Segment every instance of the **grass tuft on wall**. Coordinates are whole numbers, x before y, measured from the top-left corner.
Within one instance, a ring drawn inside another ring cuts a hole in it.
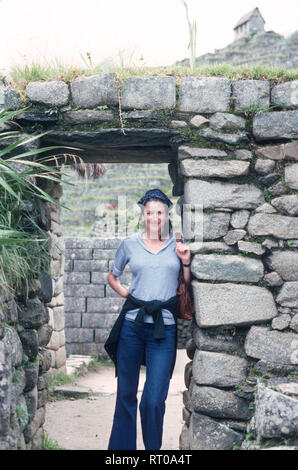
[[[68,83],[74,79],[80,77],[108,73],[116,73],[120,79],[124,79],[132,77],[157,76],[174,76],[179,86],[181,77],[188,76],[199,76],[203,77],[210,76],[225,77],[232,80],[247,79],[254,79],[273,80],[278,83],[291,80],[298,79],[298,69],[288,69],[284,67],[267,67],[260,65],[246,65],[237,66],[224,63],[217,63],[211,66],[200,67],[196,67],[192,71],[188,66],[146,67],[145,66],[139,67],[134,66],[124,67],[112,65],[108,66],[101,64],[90,67],[82,67],[64,64],[57,59],[51,64],[43,64],[36,62],[24,65],[16,65],[12,66],[6,77],[3,77],[5,84],[20,89],[24,89],[29,82],[44,80],[52,80],[57,79],[62,80]]]

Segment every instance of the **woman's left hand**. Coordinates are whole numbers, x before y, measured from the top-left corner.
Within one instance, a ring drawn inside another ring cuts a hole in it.
[[[190,263],[191,255],[189,246],[182,242],[176,242],[175,249],[176,247],[176,252],[178,256],[184,264],[188,264]]]

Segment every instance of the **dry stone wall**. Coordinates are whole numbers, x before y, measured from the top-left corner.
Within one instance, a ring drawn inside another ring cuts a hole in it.
[[[66,352],[64,300],[64,288],[65,252],[65,243],[61,223],[61,209],[59,206],[49,203],[50,216],[51,224],[49,234],[51,238],[51,248],[50,252],[51,260],[52,296],[51,300],[46,304],[49,312],[49,325],[52,330],[52,334],[50,340],[46,345],[47,350],[51,353],[51,363],[50,374],[66,373]],[[62,195],[62,184],[56,183],[52,186],[51,196],[59,202]]]
[[[57,254],[53,240],[57,231],[54,220],[59,221],[55,218],[56,206],[52,204],[39,202],[39,210],[36,214],[36,219],[50,241],[49,262],[50,272],[41,274],[30,289],[26,297],[20,293],[14,298],[2,288],[0,292],[1,301],[0,314],[0,450],[38,450],[42,448],[44,441],[43,425],[45,421],[46,405],[48,398],[48,388],[52,374],[51,366],[55,372],[57,368],[54,355],[54,351],[49,348],[52,334],[57,326],[57,322],[63,325],[64,314],[63,310],[54,313],[55,321],[53,318],[54,302],[59,293],[55,283],[63,274],[63,258]],[[57,189],[60,185],[54,184],[48,191],[54,199],[58,198]],[[61,362],[62,368],[65,372],[65,353]],[[33,206],[26,208],[33,213]],[[64,292],[60,288],[60,294]],[[61,299],[60,305],[64,305]]]
[[[186,365],[183,417],[185,422],[180,437],[180,448],[194,450],[209,449],[264,448],[268,445],[297,448],[297,385],[298,275],[297,271],[298,217],[298,80],[293,80],[278,84],[269,80],[232,80],[221,77],[182,77],[178,83],[170,76],[128,78],[121,83],[120,101],[123,114],[119,116],[119,91],[115,73],[75,79],[69,84],[62,81],[36,82],[28,85],[26,93],[33,107],[19,119],[27,133],[35,132],[31,124],[47,126],[52,131],[40,143],[87,145],[86,155],[96,161],[98,147],[105,147],[107,141],[115,150],[129,144],[134,150],[150,145],[170,148],[170,152],[163,154],[169,163],[169,171],[173,184],[173,195],[179,196],[183,214],[183,231],[190,244],[192,256],[191,269],[196,312],[187,349],[190,362]],[[65,273],[67,298],[78,295],[78,304],[71,300],[66,315],[69,346],[84,347],[89,343],[96,353],[102,349],[100,336],[110,328],[97,308],[119,307],[113,294],[105,298],[109,287],[99,278],[107,270],[116,245],[111,246],[112,240],[105,240],[103,244],[85,245],[77,239],[69,239],[64,249],[69,250]],[[55,299],[49,304],[55,334],[47,346],[51,356],[51,366],[61,367],[65,356],[62,283],[62,259],[53,251]],[[19,96],[17,90],[1,89],[0,100],[2,107],[19,108]],[[2,406],[0,414],[3,422],[14,409],[11,401],[11,390],[2,384],[0,388],[6,408]],[[57,214],[53,212],[53,239],[62,241]],[[20,348],[12,361],[4,364],[7,375],[20,363]],[[202,211],[199,225],[193,216],[198,206]],[[121,116],[125,124],[125,136],[121,130]],[[2,427],[6,439],[9,432]],[[196,239],[201,233],[202,243]],[[110,317],[117,314],[108,310]]]
[[[119,239],[89,238],[65,238],[66,256],[64,284],[66,333],[66,342],[67,354],[85,354],[96,355],[105,353],[103,346],[105,340],[122,307],[124,300],[112,290],[107,281],[107,275],[117,247],[120,243]],[[120,281],[125,285],[129,285],[130,277],[127,266]]]
[[[244,116],[230,114],[227,105],[229,93],[224,89],[218,97],[220,112],[207,97],[199,99],[200,90],[196,90],[197,101],[194,106],[185,93],[182,105],[187,111],[213,111],[212,115],[196,116],[200,135],[214,141],[229,144],[250,143],[249,147],[232,151],[181,145],[178,150],[178,174],[184,178],[184,193],[179,200],[188,213],[185,225],[185,235],[202,230],[202,240],[190,243],[192,254],[191,270],[193,275],[192,285],[197,312],[192,327],[192,339],[188,346],[188,352],[191,362],[186,366],[185,377],[187,389],[184,393],[184,415],[185,424],[180,437],[181,448],[194,450],[243,448],[247,449],[264,448],[271,443],[273,447],[292,448],[298,443],[296,426],[298,405],[297,384],[297,326],[298,274],[297,270],[298,224],[297,168],[298,154],[297,111],[291,109],[257,114],[251,122],[252,135],[247,134]],[[263,82],[256,88],[256,83],[241,81],[233,85],[235,108],[241,111],[253,98],[262,105],[270,100],[268,83]],[[297,107],[295,82],[276,86],[272,91],[270,99],[291,108]],[[190,215],[195,208],[202,207],[201,226],[195,225]],[[275,383],[279,383],[279,390],[275,389]],[[209,128],[205,123],[209,118]]]

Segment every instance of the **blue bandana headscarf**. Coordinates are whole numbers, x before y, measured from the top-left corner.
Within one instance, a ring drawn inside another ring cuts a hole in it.
[[[170,208],[173,204],[167,196],[160,190],[156,188],[154,189],[148,190],[145,194],[137,203],[145,206],[146,202],[150,199],[152,198],[156,198],[160,200],[164,203]]]

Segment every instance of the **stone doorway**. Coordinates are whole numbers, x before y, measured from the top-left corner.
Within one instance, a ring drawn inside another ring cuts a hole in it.
[[[101,231],[103,219],[97,216],[97,224],[93,224],[92,230],[77,230],[74,224],[65,231],[63,227],[65,217],[76,218],[76,213],[72,214],[59,208],[60,213],[53,212],[52,217],[56,240],[60,240],[63,254],[63,272],[56,273],[54,296],[48,307],[53,309],[52,322],[53,333],[48,347],[52,355],[51,373],[65,372],[66,359],[70,354],[105,355],[103,344],[124,302],[108,285],[107,275],[118,246],[125,234],[118,236],[117,229],[112,236],[105,230]],[[99,206],[103,207],[100,197],[104,190],[107,175],[116,168],[123,166],[123,174],[127,184],[130,173],[134,172],[136,180],[140,177],[137,173],[137,168],[142,168],[146,174],[143,187],[136,188],[130,200],[135,200],[151,187],[162,187],[174,203],[179,203],[179,199],[183,192],[183,181],[178,177],[177,162],[177,145],[172,144],[173,132],[177,140],[177,131],[151,130],[145,129],[127,130],[124,135],[119,128],[97,131],[53,132],[45,137],[41,145],[63,145],[62,152],[68,152],[87,164],[101,164],[108,166],[108,170],[96,180],[80,178],[70,165],[74,161],[69,156],[63,168],[64,173],[70,170],[68,179],[77,186],[82,183],[85,195],[89,194],[90,187],[98,199],[98,206],[94,208],[93,219]],[[66,184],[56,188],[57,200],[70,208],[74,197],[77,205],[82,196],[78,190],[73,195]],[[184,348],[191,336],[189,322],[179,320],[178,329],[178,349]],[[117,205],[118,189],[117,183],[111,190],[109,207]],[[128,266],[121,280],[124,285],[129,285],[131,274]],[[155,169],[155,178],[150,181],[149,174],[150,167]],[[55,297],[60,297],[63,291],[63,305],[56,303]],[[79,210],[79,215],[86,210],[86,205]],[[81,150],[68,150],[68,146],[75,147]],[[92,209],[87,217],[92,218]]]

